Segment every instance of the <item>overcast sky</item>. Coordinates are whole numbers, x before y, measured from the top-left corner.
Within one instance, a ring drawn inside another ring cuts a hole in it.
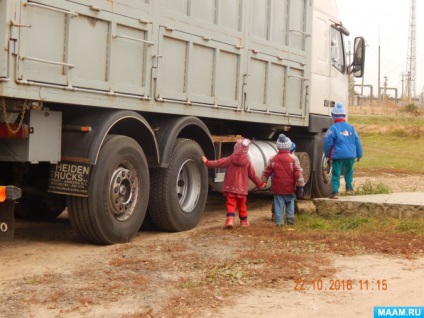
[[[378,79],[378,52],[380,47],[380,83],[383,88],[387,76],[387,87],[397,88],[399,98],[402,93],[402,74],[405,74],[404,78],[406,81],[407,58],[410,18],[410,0],[337,0],[340,16],[344,26],[350,31],[349,41],[353,44],[355,36],[363,36],[367,42],[366,55],[366,60],[364,84],[373,86],[375,96],[377,95]],[[415,86],[416,94],[421,94],[424,89],[424,0],[416,0],[416,71]],[[357,79],[356,84],[362,84],[362,79]],[[388,91],[388,94],[394,97],[394,91]],[[364,95],[369,95],[368,91],[364,91]]]

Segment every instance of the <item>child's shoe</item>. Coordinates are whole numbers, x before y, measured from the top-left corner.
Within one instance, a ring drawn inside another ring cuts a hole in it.
[[[247,218],[243,219],[240,219],[240,225],[243,227],[247,227],[249,226],[249,222],[248,222]]]
[[[338,199],[339,195],[339,193],[337,192],[332,192],[329,197],[331,199]]]
[[[227,217],[224,225],[224,228],[228,228],[229,229],[234,227],[234,220],[235,214],[233,213],[227,213]]]
[[[287,218],[287,225],[292,225],[290,226],[294,225],[294,219],[292,218]]]

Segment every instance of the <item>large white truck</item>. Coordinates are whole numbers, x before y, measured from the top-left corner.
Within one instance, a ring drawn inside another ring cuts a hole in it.
[[[136,234],[146,216],[162,231],[184,231],[196,226],[203,213],[209,189],[220,190],[223,171],[208,171],[200,160],[203,153],[209,158],[219,158],[232,153],[233,141],[240,136],[252,139],[251,158],[259,175],[275,150],[275,140],[282,131],[296,142],[308,180],[305,190],[306,196],[323,197],[330,193],[330,172],[323,154],[323,135],[331,123],[331,111],[337,101],[347,103],[349,76],[362,77],[365,47],[363,38],[355,38],[352,63],[348,64],[344,37],[348,32],[339,19],[335,0],[91,0],[0,0],[0,183],[22,188],[22,196],[15,204],[15,215],[28,218],[55,218],[66,209],[72,226],[83,239],[96,244],[111,244],[128,241]]]

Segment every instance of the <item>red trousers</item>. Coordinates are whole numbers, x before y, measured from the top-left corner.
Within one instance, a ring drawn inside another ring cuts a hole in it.
[[[246,218],[247,216],[247,208],[246,204],[247,198],[246,196],[238,197],[233,197],[227,196],[226,207],[227,205],[227,213],[235,213],[237,207],[238,209],[239,217],[242,218]]]

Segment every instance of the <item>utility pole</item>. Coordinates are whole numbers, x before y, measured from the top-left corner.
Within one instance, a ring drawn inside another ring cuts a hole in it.
[[[403,72],[401,75],[401,80],[402,86],[401,84],[402,89],[401,94],[401,104],[404,105],[404,100],[405,98],[404,93],[404,89],[405,85],[404,76],[405,76]]]
[[[387,84],[388,80],[387,76],[384,76],[385,81],[384,82],[384,91],[383,100],[386,101],[387,97]]]
[[[365,73],[363,73],[362,78],[361,93],[361,98],[364,98],[363,93],[364,81]],[[365,46],[367,47],[369,46],[367,42],[365,42]],[[372,97],[373,96],[370,96],[370,100]]]
[[[421,94],[421,106],[424,106],[424,86],[423,86]]]
[[[379,38],[378,55],[378,107],[380,107],[381,100],[379,99],[381,99],[380,86],[380,30],[379,32]]]
[[[416,11],[415,13],[416,7],[416,0],[410,0],[410,5],[409,28],[408,46],[407,67],[408,77],[407,86],[408,102],[410,102],[412,98],[414,98],[416,94],[415,88],[416,72]]]

